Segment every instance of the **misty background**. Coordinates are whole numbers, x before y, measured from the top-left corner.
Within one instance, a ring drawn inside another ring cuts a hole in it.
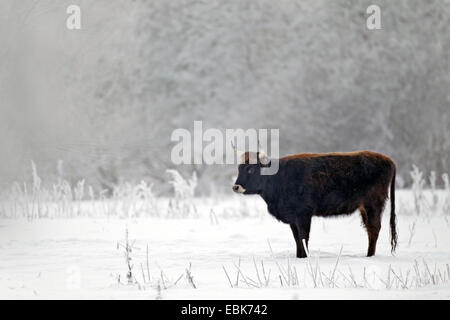
[[[400,187],[411,184],[409,173],[414,163],[427,172],[434,170],[439,175],[450,170],[450,1],[376,1],[260,0],[92,1],[58,0],[24,1],[1,0],[0,8],[0,187],[7,188],[12,182],[31,180],[31,159],[35,162],[43,184],[50,183],[60,176],[74,184],[82,179],[97,189],[111,189],[120,183],[145,181],[154,184],[156,193],[163,194],[170,189],[166,170],[175,168],[188,177],[195,171],[204,194],[219,190],[229,191],[236,168],[232,166],[173,165],[170,160],[172,131],[177,128],[193,129],[193,120],[203,120],[203,128],[280,128],[280,155],[305,152],[348,151],[366,149],[386,153],[397,162]],[[366,9],[371,4],[380,5],[382,30],[368,30]],[[68,30],[66,7],[72,4],[81,6],[81,30]]]

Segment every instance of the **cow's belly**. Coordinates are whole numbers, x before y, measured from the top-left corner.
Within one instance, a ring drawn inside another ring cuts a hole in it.
[[[315,210],[314,215],[321,216],[332,216],[337,215],[350,214],[356,211],[360,206],[362,201],[363,195],[354,194],[350,195],[335,191],[336,192],[330,192],[324,196],[320,197],[316,203],[317,205]]]

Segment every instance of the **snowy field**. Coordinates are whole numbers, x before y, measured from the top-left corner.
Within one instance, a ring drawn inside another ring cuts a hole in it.
[[[52,217],[35,219],[15,218],[0,218],[0,298],[67,299],[274,299],[450,299],[450,216],[442,210],[447,210],[447,193],[438,194],[436,204],[426,200],[427,208],[415,208],[415,193],[411,191],[397,191],[399,246],[394,257],[390,252],[388,220],[390,206],[385,211],[376,257],[366,258],[367,238],[358,211],[351,216],[327,219],[314,218],[311,233],[309,259],[295,259],[295,245],[289,226],[276,221],[268,214],[263,201],[257,197],[231,196],[227,198],[195,198],[188,204],[195,207],[191,215],[183,217],[173,215],[146,217],[144,213],[122,216],[89,216],[88,211],[108,207],[111,203],[92,202],[72,203],[82,214],[74,218]],[[174,210],[175,205],[167,199],[154,200],[160,210]],[[124,203],[117,204],[124,211]]]

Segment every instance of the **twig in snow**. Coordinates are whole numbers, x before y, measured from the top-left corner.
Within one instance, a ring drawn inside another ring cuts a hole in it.
[[[412,246],[411,245],[412,239],[415,233],[415,231],[416,221],[415,221],[409,226],[410,238],[409,236],[408,247]]]
[[[146,246],[146,259],[147,275],[149,283],[151,278],[150,277],[149,261],[149,256],[148,243]]]
[[[189,282],[195,290],[197,288],[194,282],[194,277],[192,276],[191,269],[191,263],[189,263],[189,267],[190,268],[186,269],[186,276]]]
[[[335,273],[341,256],[343,248],[343,246],[341,246],[340,251],[335,264],[332,275],[331,276],[331,280],[333,283],[333,284],[335,283],[334,280]]]
[[[229,276],[224,266],[222,266],[223,269],[230,284],[231,288],[233,288],[233,285]]]

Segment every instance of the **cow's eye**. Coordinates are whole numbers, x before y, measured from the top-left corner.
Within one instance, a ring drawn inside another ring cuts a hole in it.
[[[254,170],[254,167],[249,167],[247,170],[248,174],[253,174]]]

